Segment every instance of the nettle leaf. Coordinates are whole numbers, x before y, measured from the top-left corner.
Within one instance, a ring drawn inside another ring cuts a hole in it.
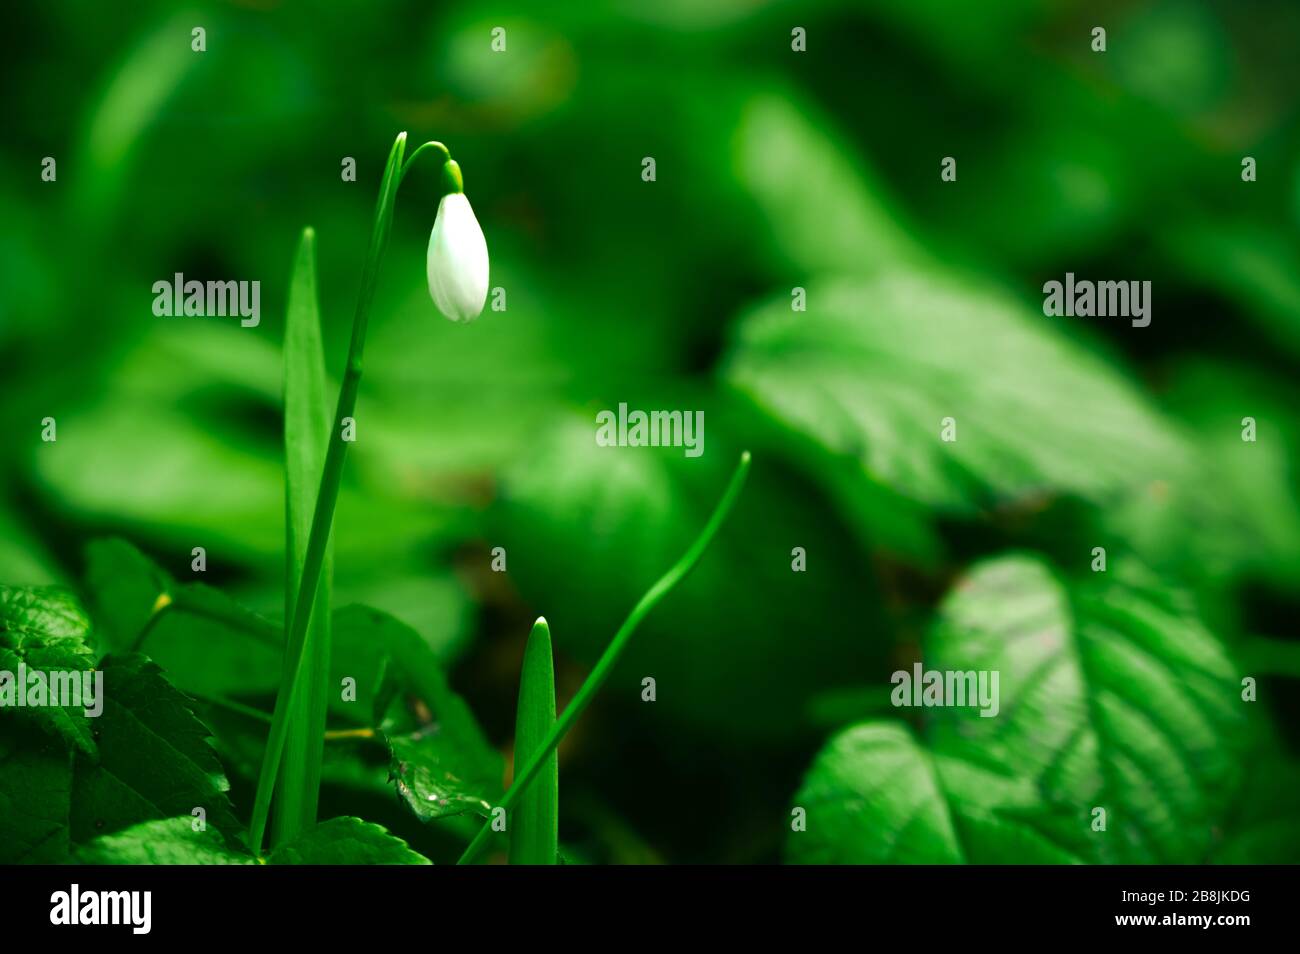
[[[1175,476],[1187,456],[1181,442],[1123,378],[1098,357],[1062,337],[1053,326],[1063,321],[1035,314],[1013,300],[937,272],[895,272],[873,279],[826,280],[807,288],[807,312],[794,312],[787,294],[745,315],[723,372],[727,381],[790,431],[808,438],[831,464],[846,458],[855,461],[867,483],[879,482],[906,497],[938,508],[960,512],[1044,492],[1063,492],[1103,500],[1117,490]],[[955,420],[955,440],[943,440],[944,419]]]
[[[47,704],[17,707],[17,698],[24,688],[18,684],[21,664],[29,696],[33,686],[29,676],[34,672],[42,673],[46,683],[46,700],[55,686],[50,682],[51,674],[60,674],[60,679],[66,681],[64,674],[74,673],[80,691],[84,673],[93,669],[94,657],[90,642],[90,620],[75,597],[68,591],[53,587],[13,587],[0,585],[0,672],[10,674],[2,678],[8,685],[0,685],[0,693],[14,693],[14,707],[6,706],[0,713],[5,718],[24,719],[58,735],[85,754],[93,755],[96,749],[84,705],[56,706]]]
[[[391,834],[381,826],[353,817],[340,817],[325,821],[272,852],[268,859],[271,864],[301,864],[324,865],[361,864],[388,865],[430,865],[431,861],[413,850],[401,839]]]
[[[150,864],[155,865],[250,865],[255,863],[251,854],[231,847],[221,835],[212,828],[195,829],[195,817],[176,817],[141,823],[118,832],[95,839],[79,847],[76,853],[76,863],[98,865]]]
[[[99,629],[100,651],[121,654],[132,651],[163,596],[171,602],[138,649],[161,665],[173,686],[204,697],[272,693],[279,682],[282,637],[280,627],[236,603],[218,590],[203,584],[178,582],[132,545],[120,539],[95,540],[87,548],[87,586]]]
[[[69,849],[68,819],[72,776],[72,756],[63,742],[48,735],[25,732],[19,722],[0,723],[0,864],[31,863],[58,863],[66,860]]]
[[[209,739],[209,729],[194,716],[190,700],[168,683],[159,667],[142,656],[110,657],[103,662],[105,697],[103,712],[94,725],[99,754],[97,763],[79,755],[75,763],[71,818],[72,840],[80,842],[152,819],[191,814],[194,808],[203,808],[209,825],[228,835],[240,830],[226,793],[229,785]]]
[[[998,715],[983,718],[978,707],[934,707],[914,713],[925,721],[924,747],[893,724],[864,724],[841,733],[819,756],[794,803],[808,811],[807,831],[792,834],[788,849],[795,860],[1023,861],[1030,849],[1036,859],[1136,863],[1193,863],[1209,856],[1243,774],[1255,734],[1240,697],[1240,674],[1178,593],[1118,568],[1082,581],[1065,583],[1038,558],[1012,555],[981,563],[952,591],[924,648],[925,670],[998,673]],[[1106,831],[1093,831],[1094,808],[1106,811]]]
[[[194,818],[177,817],[138,824],[126,830],[91,841],[77,850],[77,863],[96,865],[138,864],[249,865],[257,862],[241,845],[233,847],[210,828],[195,831]],[[266,859],[267,863],[279,865],[344,865],[349,864],[426,865],[432,863],[380,826],[352,817],[339,817],[321,823],[274,850]]]

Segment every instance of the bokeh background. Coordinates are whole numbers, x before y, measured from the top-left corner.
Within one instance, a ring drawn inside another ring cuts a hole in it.
[[[556,638],[560,700],[573,691],[632,603],[698,531],[743,447],[756,457],[739,510],[693,577],[648,620],[619,676],[562,748],[562,838],[574,858],[598,861],[774,861],[788,856],[790,807],[816,754],[838,729],[868,717],[925,727],[925,714],[888,709],[889,673],[918,659],[943,596],[980,560],[1031,550],[1065,576],[1088,573],[1095,545],[1193,607],[1223,653],[1260,679],[1261,756],[1228,750],[1188,756],[1266,770],[1230,793],[1267,793],[1267,835],[1235,848],[1234,860],[1277,860],[1295,847],[1298,821],[1284,781],[1296,748],[1300,547],[1296,370],[1300,367],[1299,6],[1282,2],[988,0],[549,2],[140,3],[21,3],[6,9],[0,190],[0,581],[81,585],[89,540],[122,535],[184,579],[194,545],[208,549],[207,580],[273,617],[281,612],[283,558],[280,345],[289,272],[300,228],[316,227],[327,363],[340,372],[382,164],[396,131],[448,142],[461,165],[508,307],[461,327],[439,317],[425,289],[424,252],[437,201],[437,176],[418,168],[404,185],[371,323],[357,427],[336,522],[336,602],[373,604],[411,624],[436,648],[496,744],[509,748],[520,657],[531,619],[544,613]],[[1153,281],[1153,323],[1043,317],[1041,285],[1065,275]],[[594,414],[618,406],[705,410],[705,453],[595,446]],[[262,322],[153,316],[151,286],[175,274],[262,282]],[[437,856],[397,802],[372,792],[363,812]],[[954,446],[937,441],[946,414],[962,428]],[[642,676],[657,678],[657,703],[640,702]],[[957,158],[957,182],[940,181],[942,157]],[[790,311],[793,288],[807,289],[808,312]],[[1107,52],[1091,50],[1092,27],[1107,28]],[[40,441],[44,417],[57,419],[57,443]],[[807,572],[791,572],[792,548],[806,548]],[[57,182],[40,180],[44,156],[57,159]],[[508,572],[490,571],[495,546],[506,548]],[[1257,160],[1258,181],[1242,182],[1242,157]],[[1258,441],[1241,441],[1244,416],[1257,419]],[[190,50],[193,27],[206,29],[206,53]],[[807,30],[807,52],[791,50],[793,28]],[[491,50],[492,28],[505,27],[506,52]],[[643,157],[656,159],[657,181],[641,179]],[[340,177],[344,157],[356,159],[357,182]],[[251,783],[231,769],[238,802]]]

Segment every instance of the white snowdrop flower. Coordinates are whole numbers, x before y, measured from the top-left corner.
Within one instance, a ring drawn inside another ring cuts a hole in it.
[[[448,181],[454,186],[454,190],[443,196],[439,204],[428,247],[427,258],[427,275],[430,294],[438,308],[446,317],[454,321],[471,321],[480,314],[484,306],[489,286],[489,260],[485,238],[468,200],[463,191],[459,168],[454,161],[447,161],[446,168]]]

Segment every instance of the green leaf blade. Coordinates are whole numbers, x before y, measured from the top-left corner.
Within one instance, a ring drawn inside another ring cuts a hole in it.
[[[302,575],[319,486],[329,442],[330,414],[317,292],[314,231],[307,227],[301,237],[291,282],[284,347],[286,534],[286,568],[285,619],[291,619]],[[330,685],[330,613],[333,543],[327,544],[305,644],[301,684],[288,713],[288,730],[277,788],[277,807],[273,818],[272,843],[279,846],[313,825],[316,819],[323,753],[323,738]],[[282,686],[293,683],[293,660],[285,656]]]
[[[540,617],[534,625],[525,649],[517,710],[514,759],[517,765],[524,765],[543,746],[556,718],[555,690],[552,646],[548,623]],[[552,751],[533,780],[521,793],[518,805],[509,821],[510,839],[509,863],[513,865],[549,865],[558,863],[558,811],[559,789],[558,752]]]

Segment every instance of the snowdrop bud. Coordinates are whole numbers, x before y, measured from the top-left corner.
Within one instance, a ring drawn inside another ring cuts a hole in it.
[[[485,238],[468,200],[463,192],[459,166],[449,159],[444,169],[451,189],[440,201],[430,239],[427,256],[427,274],[430,293],[439,310],[452,321],[468,321],[477,317],[483,309],[488,291],[489,263]]]

